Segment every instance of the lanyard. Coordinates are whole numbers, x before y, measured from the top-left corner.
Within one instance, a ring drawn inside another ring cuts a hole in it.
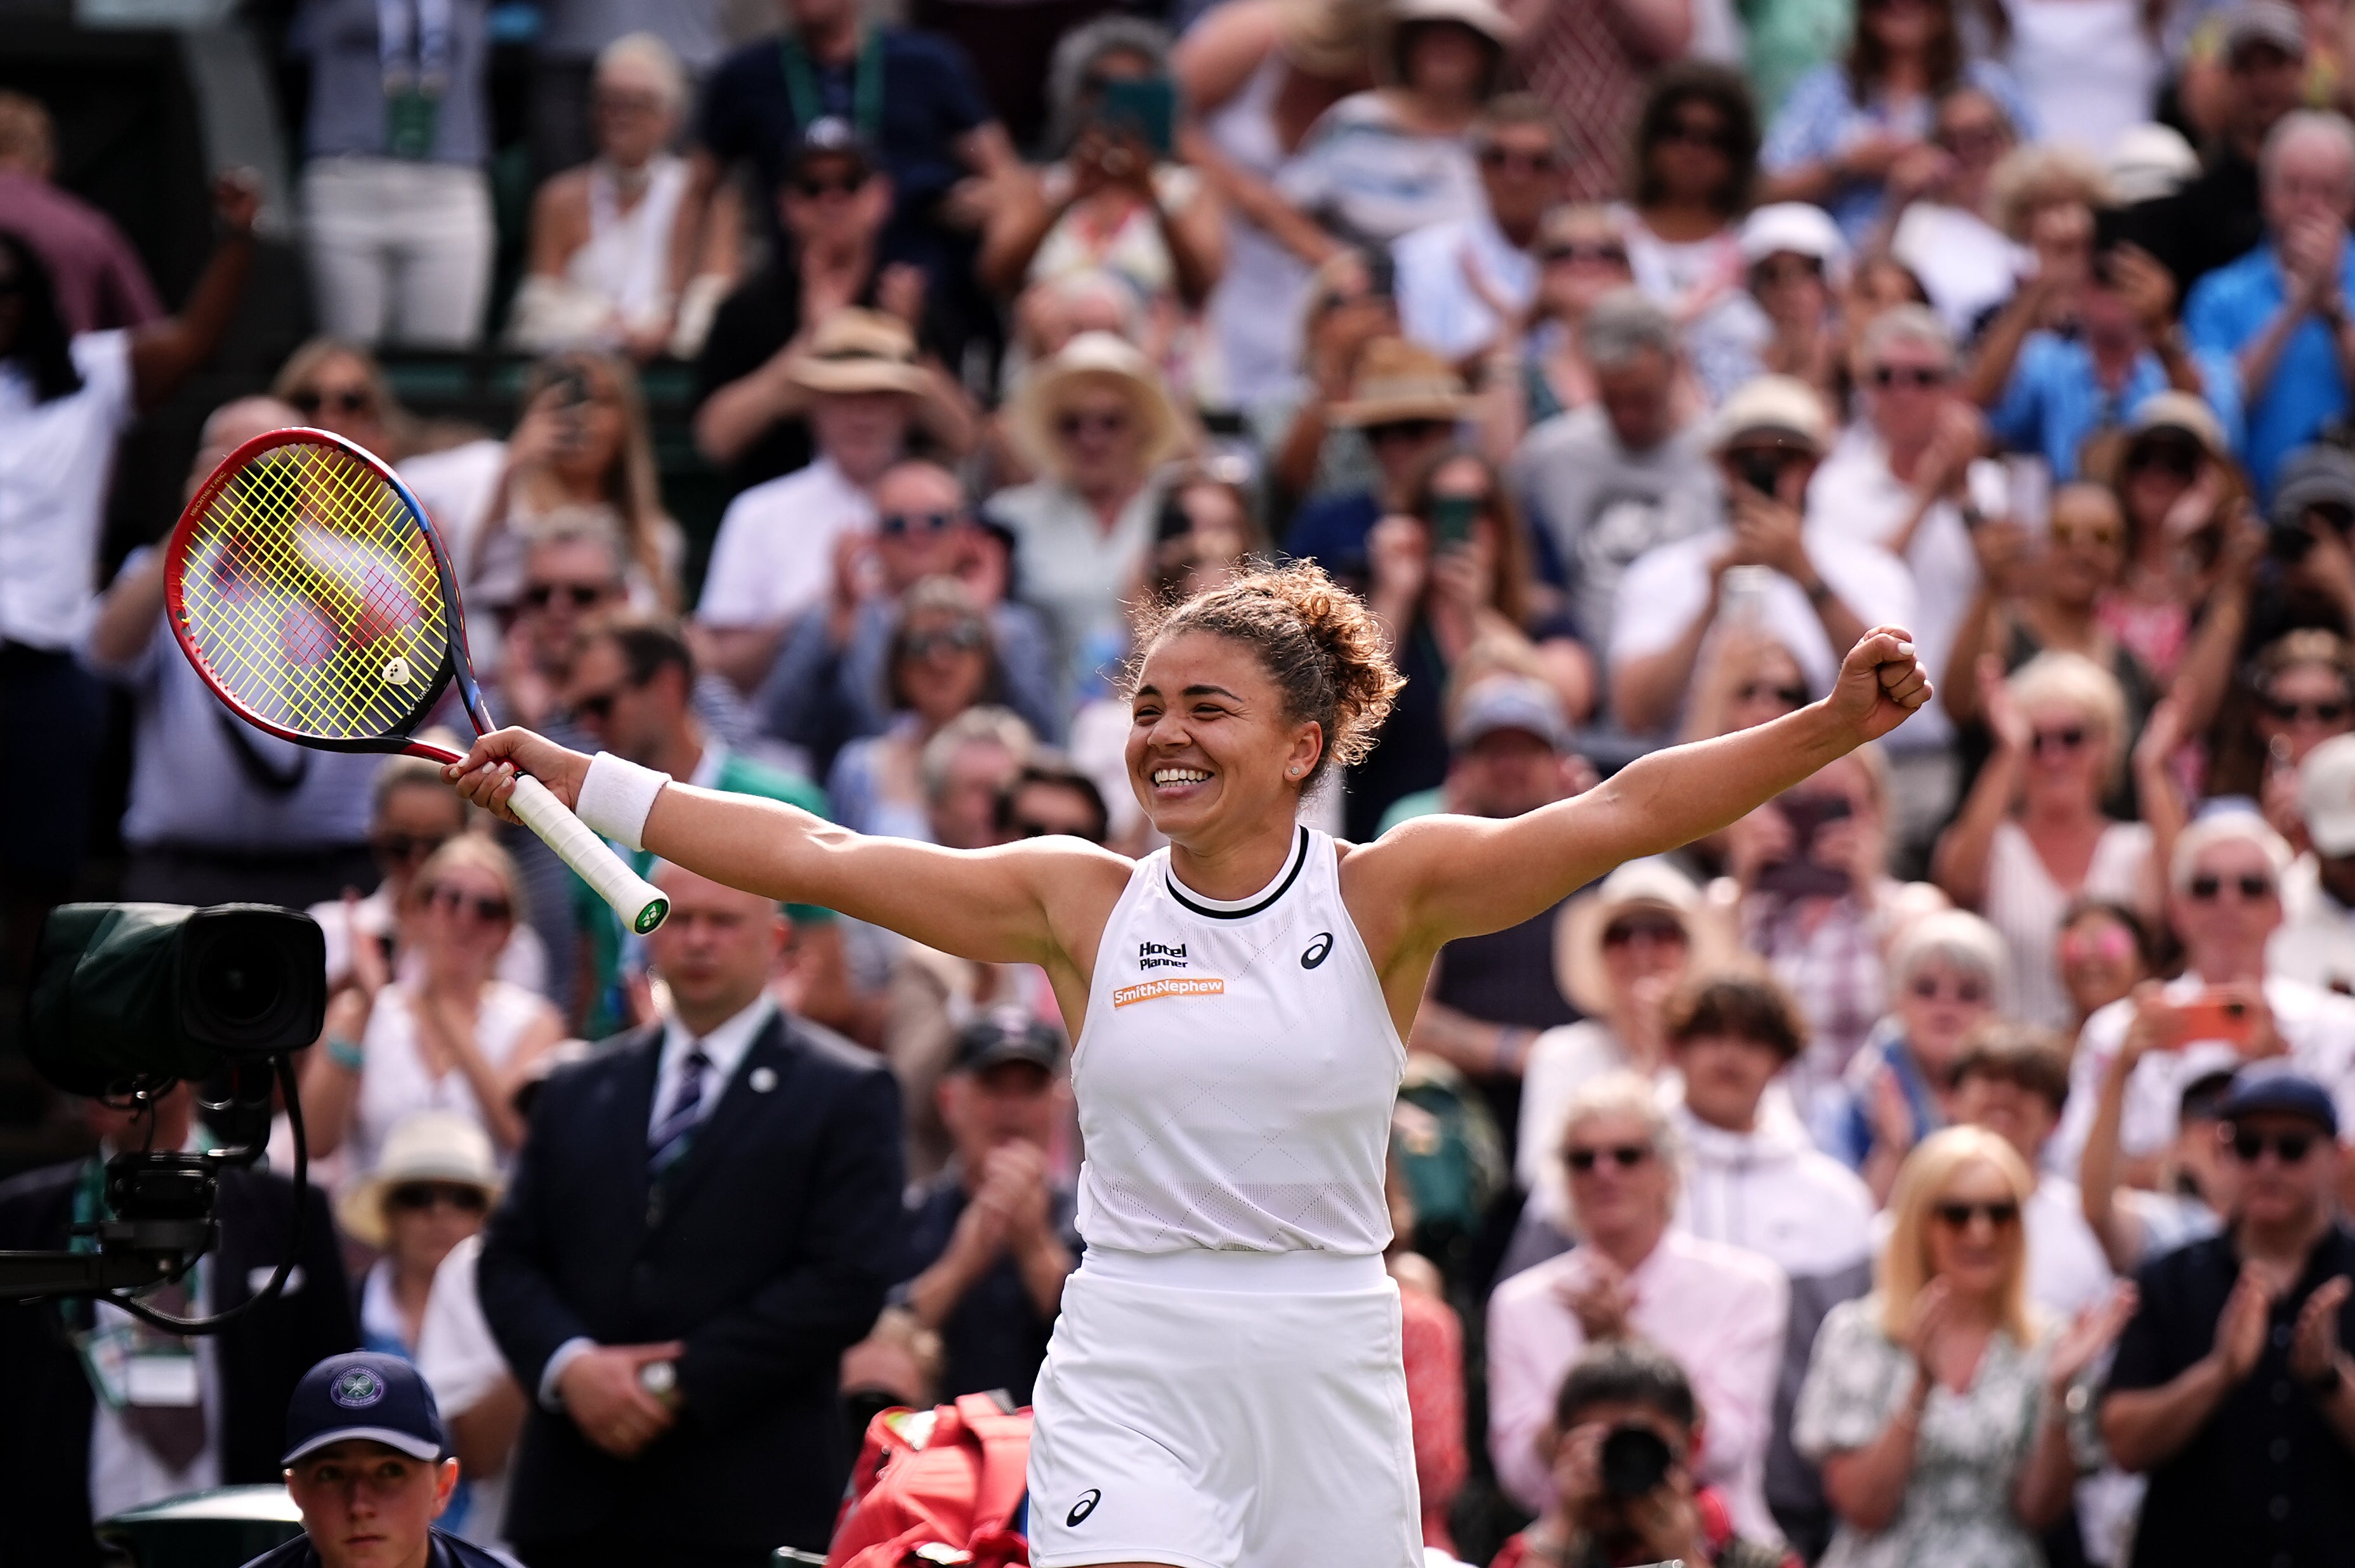
[[[413,91],[439,97],[448,82],[453,48],[452,18],[453,0],[377,0],[381,70],[387,94]]]
[[[881,121],[881,41],[879,30],[869,29],[862,34],[854,69],[852,119],[858,135],[872,147],[879,144]],[[780,50],[785,83],[796,127],[804,130],[826,113],[810,56],[796,38],[789,32],[781,38]]]

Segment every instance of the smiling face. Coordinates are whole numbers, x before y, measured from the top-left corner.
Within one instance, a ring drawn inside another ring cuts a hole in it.
[[[1124,757],[1133,791],[1154,827],[1174,842],[1195,847],[1217,837],[1222,828],[1262,823],[1275,812],[1289,815],[1324,746],[1320,726],[1291,716],[1277,685],[1252,647],[1241,640],[1201,630],[1178,630],[1152,645],[1138,677]]]
[[[2111,744],[2097,717],[2080,705],[2057,699],[2023,706],[2031,735],[2024,785],[2028,797],[2098,802],[2112,768]]]
[[[929,608],[911,613],[896,641],[891,679],[908,707],[921,718],[927,731],[934,731],[979,699],[988,679],[990,662],[988,628],[978,615]]]
[[[2125,518],[2114,496],[2107,489],[2089,485],[2071,485],[2059,492],[2052,500],[2043,577],[2046,594],[2062,603],[2073,606],[2088,605],[2115,581],[2126,562],[2126,537]]]
[[[428,1561],[430,1525],[445,1509],[459,1473],[455,1459],[437,1464],[413,1458],[384,1445],[363,1439],[336,1443],[303,1458],[286,1473],[287,1490],[303,1516],[304,1525],[323,1568],[402,1568]]]
[[[2243,837],[2228,837],[2206,845],[2194,858],[2188,879],[2172,891],[2170,909],[2173,923],[2185,946],[2190,969],[2203,976],[2222,978],[2236,976],[2260,962],[2265,942],[2284,916],[2272,861],[2260,845]]]
[[[2000,1168],[1985,1159],[1974,1159],[1957,1168],[1931,1200],[1924,1236],[1930,1275],[1945,1279],[1956,1295],[1986,1300],[1997,1298],[2019,1264],[2022,1240],[2019,1197]]]
[[[2077,1015],[2082,1018],[2126,995],[2146,974],[2135,934],[2115,913],[2097,908],[2085,910],[2062,931],[2057,949],[2061,978]]]
[[[1568,1126],[1561,1145],[1570,1195],[1581,1232],[1611,1248],[1615,1256],[1647,1255],[1667,1224],[1673,1207],[1674,1174],[1656,1147],[1653,1128],[1634,1113],[1613,1110],[1589,1113]]]
[[[516,912],[508,886],[494,870],[477,862],[456,859],[436,869],[415,891],[421,944],[430,971],[439,975],[478,979],[487,975],[512,933]]]
[[[1942,1076],[1955,1058],[1963,1037],[1994,1012],[1991,987],[1985,976],[1962,969],[1943,958],[1932,956],[1918,963],[1901,983],[1896,1006],[1908,1046],[1917,1061],[1934,1076]]]

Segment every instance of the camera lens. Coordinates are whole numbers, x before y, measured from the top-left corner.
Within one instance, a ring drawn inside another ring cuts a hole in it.
[[[302,915],[260,906],[225,906],[196,912],[184,930],[181,961],[186,1006],[183,1025],[191,1040],[231,1054],[280,1052],[310,1042],[324,1013],[323,953],[316,925]]]
[[[1599,1455],[1600,1478],[1606,1495],[1624,1500],[1644,1496],[1657,1489],[1665,1480],[1674,1459],[1667,1441],[1648,1426],[1628,1423],[1615,1427],[1605,1435]]]
[[[275,955],[263,953],[229,958],[197,975],[197,988],[198,1004],[214,1013],[225,1025],[250,1027],[264,1019],[278,1000],[285,981],[284,967]]]

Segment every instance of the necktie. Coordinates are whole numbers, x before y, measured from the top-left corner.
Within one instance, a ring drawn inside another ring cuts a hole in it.
[[[698,1043],[690,1049],[680,1067],[678,1091],[670,1110],[649,1136],[649,1175],[659,1182],[686,1153],[700,1117],[703,1094],[702,1078],[711,1062]]]
[[[208,1439],[206,1413],[200,1398],[186,1404],[128,1404],[123,1411],[123,1423],[130,1434],[176,1474],[185,1472],[203,1450]],[[187,1317],[195,1304],[186,1282],[176,1280],[160,1285],[142,1297],[147,1306],[174,1316]],[[194,1347],[143,1324],[140,1337],[192,1355]]]

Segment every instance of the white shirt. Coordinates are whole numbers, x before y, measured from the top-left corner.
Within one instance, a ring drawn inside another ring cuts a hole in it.
[[[97,552],[117,439],[136,415],[128,334],[112,331],[78,335],[70,342],[70,356],[84,382],[79,391],[36,404],[31,379],[17,361],[0,362],[0,641],[54,650],[69,647],[93,602]]]
[[[2355,990],[2355,914],[2320,886],[2318,864],[2310,850],[2297,858],[2281,881],[2285,920],[2268,942],[2266,972],[2342,994]]]
[[[476,1272],[482,1240],[478,1234],[462,1240],[436,1270],[420,1329],[413,1359],[445,1419],[462,1414],[496,1392],[511,1375],[482,1310],[476,1286]],[[515,1451],[509,1450],[510,1468],[496,1476],[467,1475],[474,1492],[463,1534],[476,1544],[488,1545],[501,1539],[506,1487]]]
[[[1856,1173],[1814,1147],[1793,1115],[1760,1115],[1755,1131],[1737,1134],[1702,1122],[1680,1104],[1669,1112],[1685,1147],[1685,1168],[1677,1219],[1678,1228],[1704,1239],[1758,1253],[1795,1278],[1831,1275],[1865,1260],[1872,1250],[1872,1200]]]
[[[1714,613],[1710,562],[1731,537],[1723,528],[1659,546],[1638,559],[1623,576],[1615,597],[1607,662],[1614,666],[1663,651],[1676,643],[1697,619]],[[1917,613],[1913,580],[1905,566],[1884,551],[1810,525],[1804,543],[1810,561],[1826,586],[1868,627],[1884,623],[1911,627]],[[1835,653],[1806,593],[1795,581],[1778,572],[1769,574],[1761,627],[1786,647],[1800,666],[1811,693],[1828,692],[1846,650]]]
[[[674,1014],[666,1020],[648,1128],[650,1133],[663,1123],[681,1096],[684,1065],[689,1051],[699,1044],[708,1061],[700,1074],[700,1115],[707,1119],[751,1045],[777,1010],[773,1001],[765,991],[754,1002],[699,1039],[689,1032]]]
[[[1146,558],[1162,497],[1161,486],[1148,482],[1131,498],[1106,529],[1093,507],[1067,485],[1050,477],[998,492],[986,503],[987,515],[1015,536],[1017,595],[1042,616],[1053,639],[1064,698],[1084,697],[1101,667],[1126,653],[1127,630],[1120,596]]]
[[[1401,238],[1393,247],[1398,309],[1406,336],[1454,361],[1489,344],[1500,325],[1493,310],[1472,288],[1465,276],[1466,252],[1491,291],[1525,309],[1534,297],[1540,269],[1531,252],[1515,246],[1499,229],[1485,204],[1472,215],[1423,227]]]
[[[1835,538],[1885,548],[1913,514],[1913,492],[1891,469],[1886,444],[1861,422],[1844,432],[1813,478],[1806,496],[1809,528]],[[1925,513],[1902,559],[1915,587],[1914,618],[1908,625],[1923,666],[1938,684],[1979,580],[1976,553],[1957,507],[1942,498]],[[1928,751],[1951,745],[1955,731],[1935,688],[1931,701],[1881,743],[1889,751]]]
[[[732,499],[722,517],[697,613],[702,622],[717,627],[773,626],[823,599],[829,587],[836,541],[844,534],[873,528],[877,515],[870,496],[823,454],[804,468],[749,488]]]
[[[2028,1293],[2031,1300],[2066,1321],[2104,1296],[2115,1277],[2103,1248],[2083,1214],[2080,1189],[2073,1180],[2049,1173],[2041,1175],[2022,1213],[2027,1251]]]
[[[1914,272],[1934,306],[1958,340],[1968,340],[1980,316],[2010,298],[2019,277],[2032,268],[2032,254],[1975,213],[1962,208],[1927,201],[1910,204],[1897,222],[1891,242],[1891,253]]]

